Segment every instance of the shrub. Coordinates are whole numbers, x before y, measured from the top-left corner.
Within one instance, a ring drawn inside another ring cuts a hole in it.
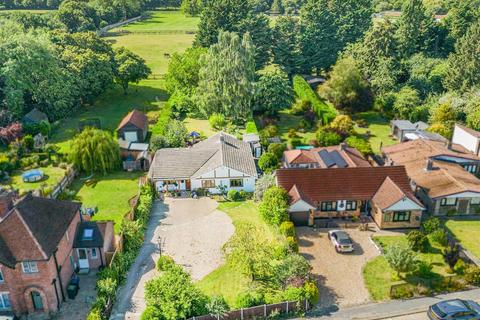
[[[297,130],[293,128],[292,128],[288,130],[287,136],[290,138],[296,138],[298,137]]]
[[[236,300],[235,304],[236,308],[246,308],[261,305],[265,303],[264,296],[262,292],[258,290],[249,290],[239,294]]]
[[[278,127],[272,124],[267,126],[262,130],[261,129],[261,134],[269,138],[277,136],[279,134]]]
[[[426,249],[428,245],[428,238],[425,234],[420,231],[416,230],[412,230],[414,231],[411,231],[407,234],[407,238],[409,246],[413,251],[419,251],[424,252]]]
[[[441,222],[439,218],[435,217],[430,217],[422,223],[422,225],[423,229],[426,234],[430,234],[437,230],[441,228]]]
[[[295,237],[291,236],[290,236],[286,238],[289,249],[293,252],[298,253],[299,249],[299,247]]]
[[[170,270],[174,265],[175,267],[175,263],[172,257],[164,255],[165,256],[160,256],[158,260],[157,261],[157,265],[156,263],[157,270],[162,271],[166,271]]]
[[[372,155],[373,151],[370,144],[367,140],[354,136],[349,136],[345,141],[348,145],[352,147],[357,149],[359,151],[364,155]]]
[[[289,287],[288,287],[282,292],[280,296],[281,296],[280,301],[270,301],[273,303],[283,301],[299,301],[303,300],[305,296],[305,292],[303,287],[297,287],[291,286]],[[276,299],[271,299],[273,300],[277,300],[278,298]]]
[[[215,113],[210,116],[209,121],[211,127],[216,130],[221,130],[226,127],[227,123],[227,122],[224,115],[223,114]]]
[[[431,239],[442,246],[446,247],[448,244],[448,238],[447,233],[444,229],[440,228],[438,229],[437,229],[431,233]]]
[[[162,315],[160,311],[156,308],[152,306],[147,306],[141,316],[141,320],[156,320],[161,319]]]
[[[307,112],[311,110],[312,110],[312,103],[308,100],[297,100],[293,106],[292,107],[292,113],[296,115],[302,115]]]
[[[282,187],[273,186],[268,189],[264,194],[262,202],[260,204],[259,209],[260,213],[267,223],[274,225],[279,225],[288,219],[287,209],[288,207],[288,194]]]
[[[22,140],[22,142],[24,145],[26,149],[30,150],[30,151],[34,149],[34,140],[32,136],[30,135],[25,135]]]
[[[416,256],[413,251],[408,248],[396,245],[392,245],[394,246],[389,247],[385,254],[385,258],[391,267],[397,272],[397,276],[400,277],[400,273],[405,273],[413,271],[416,267]]]
[[[460,249],[457,243],[453,244],[444,249],[443,254],[443,256],[445,261],[449,266],[451,271],[453,271],[456,264],[460,258]]]
[[[279,164],[279,160],[274,153],[267,152],[263,154],[262,154],[260,158],[259,157],[258,165],[261,170],[267,173],[273,172],[274,170],[278,168]]]
[[[281,233],[287,237],[295,237],[296,234],[295,229],[293,222],[289,221],[285,221],[281,223],[279,229]]]
[[[282,159],[284,151],[286,150],[286,145],[283,143],[273,143],[269,145],[267,150],[269,154],[270,153],[274,154],[277,158],[278,159]]]
[[[252,120],[253,121],[248,121],[246,124],[246,131],[247,135],[249,133],[258,133],[258,130],[256,125],[254,121]]]
[[[356,122],[357,126],[361,128],[365,128],[368,127],[368,122],[364,119],[358,119],[354,122]]]
[[[324,128],[321,128],[317,131],[316,136],[319,146],[324,147],[335,145],[337,145],[342,141],[342,137],[337,133]]]
[[[334,119],[330,124],[330,128],[331,128],[345,136],[346,136],[353,133],[354,129],[354,123],[350,116],[346,115],[339,115],[334,118]]]
[[[297,148],[295,147],[300,146],[304,144],[302,140],[303,139],[297,138],[293,138],[292,140],[291,138],[290,144],[292,148]]]
[[[319,299],[319,290],[315,282],[311,281],[307,281],[304,285],[305,297],[312,305],[316,305]]]
[[[479,286],[480,284],[480,267],[472,265],[465,270],[465,278],[468,283],[472,285]]]
[[[427,278],[431,276],[433,267],[430,263],[428,263],[425,261],[419,261],[417,265],[417,270],[416,268],[415,274],[421,277]]]
[[[89,313],[86,319],[87,320],[103,320],[100,308],[96,307],[98,308],[93,308]]]
[[[233,201],[238,201],[242,200],[242,197],[239,191],[234,189],[232,189],[228,191],[227,196],[228,200]]]
[[[306,259],[302,256],[298,254],[287,254],[287,256],[277,262],[273,262],[272,279],[277,287],[285,288],[291,285],[300,285],[307,281],[310,273],[311,268],[309,264]]]
[[[211,297],[209,302],[206,305],[206,309],[209,314],[213,316],[218,316],[222,317],[224,315],[229,311],[229,307],[224,297],[222,296],[215,296]]]
[[[275,185],[275,176],[271,173],[266,173],[263,175],[256,181],[254,194],[254,198],[257,202],[262,200],[264,192],[271,187]]]
[[[456,274],[463,275],[467,269],[468,265],[466,264],[464,260],[460,259],[461,260],[458,260],[454,267],[454,271]]]

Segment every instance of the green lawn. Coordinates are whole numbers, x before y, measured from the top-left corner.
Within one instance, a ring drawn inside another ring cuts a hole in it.
[[[462,246],[468,250],[478,258],[480,258],[480,221],[457,221],[449,220],[446,222],[446,226],[450,231],[460,242]]]
[[[291,129],[297,129],[301,120],[304,118],[299,115],[290,114],[290,110],[283,110],[279,112],[279,116],[280,116],[279,120],[276,124],[278,128],[281,139],[289,144],[292,139],[288,135],[288,131]],[[311,140],[315,140],[317,138],[315,133],[317,129],[315,125],[313,127],[305,131],[304,133],[297,131],[298,138],[300,138],[307,146]]]
[[[37,169],[42,170],[46,178],[42,181],[27,183],[29,182],[23,182],[21,175],[24,171],[18,171],[14,172],[11,176],[11,184],[14,188],[19,190],[20,194],[22,194],[28,191],[37,189],[44,184],[48,186],[55,186],[65,175],[65,170],[58,167],[49,166],[47,167],[42,167]]]
[[[389,299],[390,288],[393,284],[410,283],[417,283],[427,279],[416,276],[404,275],[404,279],[398,279],[394,270],[389,265],[383,255],[366,262],[363,272],[365,284],[373,300],[380,301]],[[418,253],[418,259],[426,262],[433,266],[432,273],[429,279],[448,275],[448,265],[443,261],[442,251],[442,247],[430,240],[430,247],[427,253]],[[376,236],[373,240],[385,249],[395,244],[400,245],[407,246],[407,241],[406,236]]]
[[[138,190],[138,178],[144,174],[143,172],[130,172],[120,171],[103,176],[99,175],[94,177],[97,182],[89,186],[85,185],[83,180],[77,178],[69,189],[77,191],[77,200],[82,202],[83,206],[88,207],[98,207],[98,213],[94,216],[94,220],[113,220],[115,223],[115,231],[118,232],[124,215],[130,210],[128,200],[137,194]]]
[[[189,132],[196,131],[206,136],[207,137],[209,137],[217,133],[216,131],[212,129],[210,125],[208,120],[203,119],[185,118],[184,123],[186,127]]]
[[[128,25],[121,29],[131,32],[144,32],[142,33],[153,32],[171,31],[178,32],[196,32],[200,17],[187,17],[180,11],[151,11],[148,18]]]
[[[224,264],[197,283],[198,287],[207,295],[223,295],[230,306],[234,307],[238,294],[247,289],[251,281],[250,279],[234,268],[227,264]],[[250,201],[244,202],[224,202],[220,203],[218,209],[228,214],[233,221],[234,225],[243,222],[249,222],[263,229],[268,238],[275,242],[277,238],[277,231],[265,223],[259,214],[257,206],[254,202]]]
[[[370,111],[368,112],[359,113],[354,116],[354,119],[362,119],[366,120],[368,124],[368,128],[356,128],[357,132],[361,134],[366,134],[368,130],[370,132],[370,136],[369,140],[371,144],[372,148],[375,153],[379,153],[381,145],[385,146],[392,145],[398,142],[390,137],[390,126],[389,121],[383,118],[378,112],[374,111]]]

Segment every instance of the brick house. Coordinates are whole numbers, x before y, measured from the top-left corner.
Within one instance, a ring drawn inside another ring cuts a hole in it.
[[[33,313],[51,313],[60,309],[62,302],[66,300],[66,289],[72,276],[75,272],[78,261],[73,248],[76,237],[76,231],[81,222],[80,203],[35,197],[30,194],[16,201],[13,193],[4,191],[0,196],[0,311],[10,311],[18,316]],[[113,238],[104,240],[113,242]]]
[[[290,199],[289,216],[296,226],[315,225],[323,220],[328,219],[370,215],[381,229],[400,228],[416,228],[420,226],[421,216],[424,209],[423,204],[413,194],[405,168],[401,166],[389,167],[362,167],[321,169],[323,168],[280,169],[276,171],[276,184],[283,188],[289,193]]]

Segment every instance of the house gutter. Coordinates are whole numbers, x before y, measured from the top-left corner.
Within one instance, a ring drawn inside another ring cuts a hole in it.
[[[59,312],[60,308],[60,301],[58,293],[58,290],[56,284],[56,279],[53,279],[52,282],[52,284],[55,290],[55,294],[57,303],[57,309]]]
[[[62,299],[65,303],[66,300],[61,277],[61,268],[58,264],[58,260],[57,259],[56,254],[58,250],[58,246],[53,253],[54,260],[56,268],[57,275],[59,282],[62,298]]]

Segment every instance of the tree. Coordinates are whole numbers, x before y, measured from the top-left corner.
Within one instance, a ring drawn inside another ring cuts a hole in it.
[[[471,25],[477,21],[480,17],[480,0],[456,0],[458,1],[453,1],[452,6],[448,12],[447,16],[444,22],[448,30],[449,35],[452,39],[452,42],[456,42],[456,41],[464,36]]]
[[[5,145],[7,145],[14,141],[22,136],[22,124],[18,122],[14,122],[4,127],[0,127],[0,141]]]
[[[293,16],[279,16],[277,19],[272,31],[273,34],[272,39],[272,44],[273,62],[279,66],[290,78],[295,74],[299,73],[303,63],[300,42],[300,37],[301,33],[299,19]]]
[[[370,142],[362,138],[355,136],[349,136],[345,141],[345,143],[353,148],[354,148],[361,152],[365,156],[369,155],[373,155],[373,151]]]
[[[288,215],[287,210],[289,206],[288,201],[289,197],[287,192],[282,188],[277,186],[273,186],[266,190],[263,196],[263,198],[259,206],[259,211],[262,216],[266,222],[272,225],[279,226],[280,224],[288,219]]]
[[[200,14],[203,8],[203,1],[201,0],[182,0],[181,7],[182,12],[187,16],[196,16]]]
[[[183,122],[175,119],[171,119],[167,124],[164,135],[165,140],[169,148],[173,148],[184,147],[188,138],[188,131]]]
[[[446,87],[451,90],[457,90],[461,92],[465,92],[476,85],[480,84],[480,74],[478,71],[480,67],[480,56],[479,52],[480,44],[480,19],[474,24],[473,24],[464,36],[458,40],[455,46],[455,52],[450,55],[448,59],[449,68],[445,80]]]
[[[179,266],[176,265],[164,272],[157,278],[147,282],[145,290],[145,296],[148,307],[156,309],[156,316],[161,319],[169,320],[190,318],[194,316],[198,316],[203,314],[207,311],[205,307],[208,301],[207,297],[195,286],[191,280],[190,275]]]
[[[319,88],[319,92],[330,100],[337,108],[351,111],[364,111],[369,109],[372,107],[373,101],[372,95],[367,81],[363,78],[361,73],[352,57],[346,57],[339,60],[334,66],[329,78],[325,84]]]
[[[168,70],[165,79],[165,85],[168,92],[172,94],[176,91],[182,91],[191,94],[198,85],[199,80],[200,62],[200,57],[207,52],[207,49],[200,47],[195,47],[193,48],[188,48],[183,54],[175,53],[171,56],[168,66]]]
[[[393,105],[394,112],[398,118],[403,119],[410,119],[415,110],[421,103],[420,97],[419,96],[418,91],[408,86],[404,86],[395,96],[395,101]]]
[[[409,71],[410,77],[407,84],[414,88],[418,91],[422,98],[425,98],[432,94],[439,94],[445,91],[443,84],[444,79],[448,70],[448,65],[444,59],[433,58],[429,58],[422,54],[417,54],[408,59]]]
[[[428,13],[422,1],[423,0],[407,0],[402,7],[402,14],[398,23],[398,29],[396,35],[400,51],[404,57],[408,57],[414,54],[431,49],[435,49],[436,40],[435,37],[435,23],[433,15]]]
[[[373,10],[370,0],[308,0],[306,4],[302,7],[300,14],[302,27],[301,37],[302,51],[304,58],[304,67],[305,71],[314,70],[317,74],[322,70],[327,70],[336,62],[338,53],[345,48],[348,44],[353,43],[359,39],[369,27],[372,21],[371,17]]]
[[[429,243],[427,235],[422,232],[418,230],[413,230],[407,233],[407,240],[410,248],[414,251],[419,252],[417,251],[423,252],[425,251]]]
[[[85,31],[89,30],[92,31],[96,30],[99,26],[99,19],[95,10],[88,2],[80,0],[65,0],[60,5],[57,12],[58,18],[66,27],[68,31],[72,33],[77,32]]]
[[[261,170],[267,173],[270,173],[277,169],[279,165],[279,160],[277,157],[274,153],[266,152],[261,155],[258,162],[258,165]]]
[[[118,168],[120,163],[119,148],[117,141],[108,132],[93,128],[87,128],[75,136],[71,143],[71,150],[69,154],[69,159],[75,166],[79,170],[88,173],[98,172],[104,174],[113,171]]]
[[[344,136],[348,136],[354,132],[354,123],[350,116],[346,115],[339,115],[334,118],[334,119],[330,124],[330,128],[334,130]]]
[[[275,185],[275,177],[273,173],[265,173],[256,181],[254,194],[254,198],[257,202],[261,201],[266,190]]]
[[[197,91],[198,105],[200,111],[207,117],[214,113],[219,113],[236,122],[242,122],[250,116],[251,112],[251,97],[253,92],[254,66],[253,48],[248,34],[245,34],[242,39],[235,33],[221,32],[219,36],[219,42],[211,46],[206,54],[201,57],[201,68],[199,74],[199,83]]]
[[[342,141],[342,137],[337,133],[327,128],[322,127],[321,129],[320,127],[316,134],[316,138],[319,145],[320,146],[325,147],[330,146],[337,145]]]
[[[442,123],[433,123],[428,127],[427,131],[431,132],[436,133],[448,139],[450,139],[452,136],[453,132],[453,128]]]
[[[436,132],[446,137],[451,137],[455,123],[457,119],[457,113],[450,103],[444,103],[430,109],[430,115],[429,122],[432,124],[428,131]]]
[[[272,144],[268,145],[267,151],[270,153],[273,153],[278,159],[282,159],[284,151],[285,151],[287,146],[286,145],[285,143],[270,143]]]
[[[400,277],[400,273],[407,273],[415,270],[417,258],[413,251],[408,248],[396,245],[393,245],[387,248],[385,255],[385,258],[393,270],[397,271],[397,276]]]
[[[127,94],[128,85],[132,82],[138,84],[139,81],[143,79],[147,79],[151,72],[150,68],[146,64],[144,59],[125,48],[122,47],[115,50],[115,62],[116,66],[115,71],[115,81],[122,86],[125,94]]]
[[[449,265],[450,269],[450,270],[454,270],[454,268],[456,264],[460,258],[460,249],[458,244],[456,243],[451,243],[448,247],[444,249],[443,254],[444,259],[447,264]]]
[[[289,108],[294,100],[294,93],[287,76],[284,72],[283,72],[276,69],[272,71],[267,71],[261,74],[258,81],[255,84],[255,92],[253,106],[253,110],[259,113],[271,116],[277,115],[278,111]]]

